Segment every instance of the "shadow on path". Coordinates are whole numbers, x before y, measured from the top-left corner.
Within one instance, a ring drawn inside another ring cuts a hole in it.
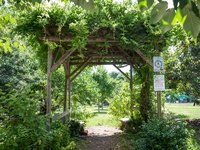
[[[84,140],[81,145],[80,144],[79,150],[126,150],[119,147],[121,147],[121,139],[122,131],[115,127],[101,126],[92,126],[94,127],[89,127],[85,129],[88,131],[88,136],[83,136]]]

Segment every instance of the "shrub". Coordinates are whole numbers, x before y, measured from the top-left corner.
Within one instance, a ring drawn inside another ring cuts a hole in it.
[[[47,149],[60,150],[63,146],[66,150],[69,144],[69,148],[74,146],[73,142],[70,146],[70,139],[68,123],[64,125],[60,122],[56,122],[52,124],[50,132],[46,131],[46,121],[45,116],[39,114],[39,103],[35,100],[38,98],[37,93],[34,93],[28,90],[27,91],[15,91],[11,93],[7,94],[1,95],[0,100],[0,150],[14,150],[18,149],[23,150],[32,150],[30,149],[45,150]]]
[[[148,122],[143,124],[141,127],[141,130],[138,134],[138,138],[139,137],[136,141],[136,149],[141,150],[161,150],[165,149],[170,150],[180,150],[178,149],[184,150],[191,149],[192,144],[191,143],[191,138],[193,131],[188,129],[187,127],[187,123],[185,121],[177,120],[174,116],[170,115],[166,115],[161,119],[154,118],[149,120]]]
[[[84,133],[84,129],[83,125],[81,125],[79,121],[75,120],[70,120],[69,124],[68,122],[69,126],[70,136],[73,137],[77,136]]]
[[[0,101],[1,106],[0,104],[1,113],[0,117],[1,119],[0,124],[1,138],[0,145],[0,149],[10,150],[15,149],[22,149],[20,150],[27,149],[43,149],[45,146],[47,142],[48,133],[46,130],[46,120],[44,116],[38,115],[38,106],[35,100],[37,96],[29,91],[19,91],[21,92],[14,91],[14,92],[1,96]]]

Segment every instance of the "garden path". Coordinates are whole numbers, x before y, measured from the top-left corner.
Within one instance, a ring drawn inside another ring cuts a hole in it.
[[[88,135],[86,136],[85,137],[85,141],[83,145],[78,149],[82,150],[126,150],[123,148],[121,148],[121,139],[122,131],[115,127],[103,126],[91,126],[86,128],[86,131],[88,131]]]

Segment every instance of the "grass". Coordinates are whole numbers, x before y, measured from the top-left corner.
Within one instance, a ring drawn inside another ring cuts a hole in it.
[[[191,119],[199,119],[200,117],[200,106],[193,106],[193,103],[166,103],[165,106],[165,110],[175,113],[175,114],[180,116],[180,118]]]
[[[120,125],[120,121],[113,117],[112,115],[108,114],[108,107],[105,107],[102,111],[101,109],[99,113],[98,110],[96,107],[89,107],[88,109],[92,110],[92,111],[94,115],[94,116],[88,119],[87,118],[86,125],[87,126],[111,126],[118,127]]]

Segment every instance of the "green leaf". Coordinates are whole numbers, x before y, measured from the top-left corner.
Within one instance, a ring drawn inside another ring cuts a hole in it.
[[[147,10],[145,9],[149,8],[153,5],[154,1],[155,0],[138,0],[138,4],[141,10]]]
[[[147,0],[138,0],[138,4],[139,8],[143,11],[147,9]]]
[[[185,6],[184,9],[183,8],[181,12],[185,17],[186,15],[186,19],[183,25],[184,29],[189,33],[191,33],[193,37],[197,37],[200,32],[200,18],[196,16],[194,12],[191,9],[191,5],[189,4]]]
[[[161,29],[163,32],[164,33],[168,31],[173,28],[172,23],[174,19],[175,15],[175,11],[172,7],[172,9],[168,9],[163,17],[162,21],[163,25],[162,24]]]
[[[199,2],[198,0],[197,5],[199,11],[199,15],[200,13],[200,1]]]
[[[173,20],[175,16],[175,11],[172,7],[172,9],[168,9],[164,15],[163,18],[164,21],[168,23],[165,25],[171,25]]]
[[[147,5],[149,9],[152,5],[153,5],[154,1],[155,0],[147,0]]]
[[[151,13],[151,17],[150,21],[153,25],[154,24],[160,21],[166,12],[166,10],[168,7],[168,3],[164,1],[163,1],[159,3],[153,8],[153,9]]]
[[[178,22],[181,22],[179,23],[184,24],[186,17],[187,16],[182,17],[181,11],[179,7],[176,12],[176,14],[172,22],[172,25],[174,25]]]

